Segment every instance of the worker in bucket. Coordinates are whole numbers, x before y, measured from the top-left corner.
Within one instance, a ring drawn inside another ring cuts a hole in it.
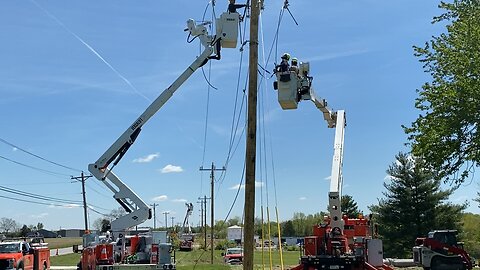
[[[282,82],[287,82],[291,80],[290,76],[290,72],[289,70],[290,66],[289,64],[290,56],[288,53],[284,53],[281,57],[281,63],[275,67],[275,72],[279,74],[280,76],[279,80]]]
[[[238,7],[239,8],[242,8],[247,7],[247,4],[237,4],[236,5],[235,0],[229,0],[228,11],[229,13],[233,13],[237,12]]]
[[[298,78],[299,74],[298,59],[294,57],[291,61],[291,65],[289,69],[290,71],[294,72],[297,76]]]

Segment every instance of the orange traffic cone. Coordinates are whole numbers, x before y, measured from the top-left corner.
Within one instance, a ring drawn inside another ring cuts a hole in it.
[[[58,248],[56,250],[56,256],[58,256],[59,255]]]
[[[105,246],[103,246],[101,250],[100,259],[101,260],[108,260],[107,251]]]

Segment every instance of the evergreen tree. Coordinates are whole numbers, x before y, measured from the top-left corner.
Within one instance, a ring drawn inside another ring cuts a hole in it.
[[[341,209],[343,214],[348,216],[350,218],[358,218],[358,217],[361,213],[358,208],[357,203],[354,201],[352,196],[348,195],[342,195],[341,202]]]
[[[453,188],[445,190],[441,190],[441,180],[436,179],[431,171],[425,168],[422,160],[411,157],[404,153],[399,153],[396,157],[396,161],[389,166],[387,173],[390,177],[390,182],[384,182],[385,191],[383,192],[384,198],[379,199],[379,204],[368,207],[374,215],[375,222],[379,224],[379,232],[384,244],[385,255],[389,257],[404,257],[411,256],[411,249],[417,237],[424,236],[431,230],[440,229],[455,229],[460,230],[460,215],[467,205],[456,205],[445,202],[453,192]]]

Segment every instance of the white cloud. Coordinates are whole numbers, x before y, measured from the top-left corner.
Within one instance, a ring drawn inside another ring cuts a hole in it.
[[[14,147],[13,147],[12,151],[14,151],[14,152],[18,150],[18,148]]]
[[[181,203],[185,203],[188,201],[185,199],[173,199],[172,202]]]
[[[241,189],[245,189],[245,184],[239,185],[241,184],[236,184],[238,185],[235,185],[229,188],[231,190],[236,190],[240,188]],[[255,187],[258,188],[263,186],[264,184],[263,182],[255,181]]]
[[[300,197],[299,200],[304,201],[302,200],[307,200],[307,198],[305,197]]]
[[[36,215],[32,215],[29,217],[40,219],[45,217],[49,215],[48,213],[41,213]]]
[[[77,204],[69,204],[59,205],[55,205],[51,204],[53,205],[49,205],[49,208],[64,208],[68,209],[81,207],[81,205]]]
[[[326,177],[325,176],[324,180],[331,180],[331,175]]]
[[[162,170],[161,168],[161,173],[174,173],[183,172],[183,168],[182,170],[181,166],[176,166],[169,164],[170,165],[166,165]]]
[[[366,49],[352,49],[354,50],[350,50],[338,52],[329,53],[315,56],[311,57],[308,58],[310,62],[318,61],[322,61],[347,57],[363,54],[370,52]]]
[[[150,154],[146,156],[134,159],[133,162],[136,163],[148,163],[154,160],[154,159],[159,157],[159,153],[153,153],[155,154]]]
[[[159,201],[157,202],[165,201],[169,198],[168,197],[167,195],[162,195],[152,198],[152,201]]]

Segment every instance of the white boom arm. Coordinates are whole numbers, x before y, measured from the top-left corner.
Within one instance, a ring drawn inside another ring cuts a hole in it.
[[[345,118],[345,111],[339,109],[336,114],[336,126],[334,146],[334,152],[332,164],[331,180],[330,184],[329,199],[329,207],[328,207],[331,219],[330,224],[333,233],[335,228],[338,228],[342,234],[344,227],[344,223],[342,217],[341,201],[343,181],[342,169],[343,165],[343,157],[344,135],[345,127],[346,123]]]
[[[193,204],[191,203],[185,203],[185,204],[187,208],[186,214],[184,220],[182,227],[183,229],[183,233],[187,233],[190,234],[192,233],[191,226],[189,221],[189,217],[190,217],[193,211]]]
[[[322,113],[325,121],[327,122],[329,128],[336,128],[334,146],[334,151],[329,196],[329,203],[330,225],[333,233],[343,233],[344,225],[342,217],[341,202],[343,178],[342,177],[343,156],[344,134],[346,124],[345,115],[345,111],[341,110],[334,112],[327,105],[326,100],[316,96],[312,84],[313,77],[309,77],[309,64],[308,63],[300,63],[299,72],[292,71],[280,73],[276,72],[277,80],[274,84],[274,89],[278,90],[278,100],[283,110],[293,109],[297,109],[298,103],[302,100],[311,100]]]
[[[88,169],[96,178],[104,183],[114,194],[114,199],[129,213],[111,222],[112,233],[117,234],[127,229],[140,224],[151,218],[151,209],[139,196],[120,180],[111,170],[121,159],[136,139],[140,132],[142,127],[169,99],[175,92],[196,70],[207,62],[209,57],[214,53],[218,53],[217,48],[214,43],[214,37],[208,35],[205,25],[196,25],[194,21],[191,19],[187,21],[188,30],[192,36],[199,38],[201,43],[204,47],[202,54],[166,89],[161,93],[133,123],[108,149],[95,163],[89,164]],[[113,165],[110,169],[109,166],[113,161]]]

